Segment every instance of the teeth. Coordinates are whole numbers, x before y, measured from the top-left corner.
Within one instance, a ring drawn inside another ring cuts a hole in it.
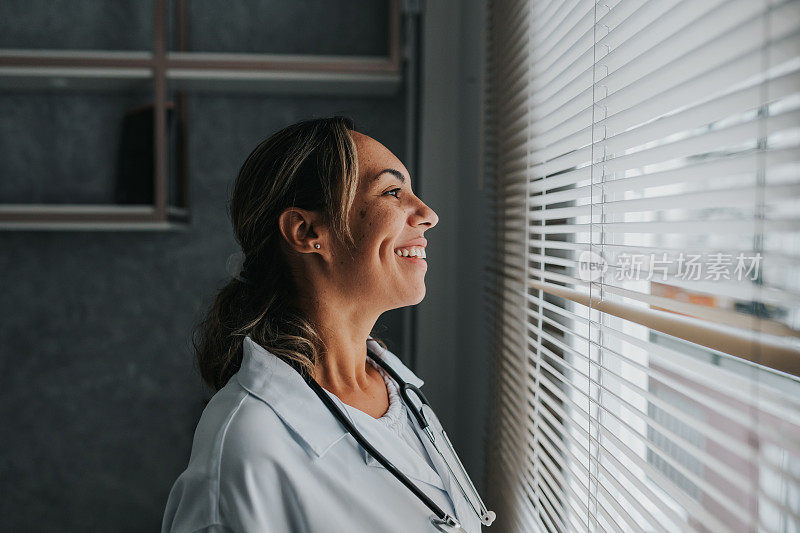
[[[413,247],[411,248],[397,249],[396,252],[397,255],[403,257],[413,257],[426,258],[426,253],[424,248]]]

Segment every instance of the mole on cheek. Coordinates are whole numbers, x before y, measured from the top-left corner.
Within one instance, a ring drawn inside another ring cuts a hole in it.
[[[360,218],[365,218],[366,214],[366,209],[364,209],[360,211]]]

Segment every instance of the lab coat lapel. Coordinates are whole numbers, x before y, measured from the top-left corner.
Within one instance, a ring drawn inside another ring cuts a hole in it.
[[[336,443],[347,434],[346,430],[328,409],[295,369],[254,341],[248,335],[243,342],[243,362],[236,376],[241,385],[252,394],[268,404],[303,442],[305,448],[312,456],[321,457]]]

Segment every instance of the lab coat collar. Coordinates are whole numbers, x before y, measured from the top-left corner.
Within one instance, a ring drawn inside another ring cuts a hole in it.
[[[317,395],[305,382],[298,372],[287,363],[257,343],[249,335],[244,338],[242,364],[236,376],[240,384],[249,392],[271,406],[278,415],[305,443],[309,452],[319,457],[323,456],[334,444],[347,434],[346,430],[328,410]],[[386,362],[408,383],[420,387],[424,382],[409,369],[390,351],[381,347],[371,336],[367,341],[368,349]]]

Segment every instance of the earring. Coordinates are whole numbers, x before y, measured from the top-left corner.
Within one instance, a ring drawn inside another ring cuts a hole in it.
[[[322,246],[318,243],[317,243],[313,246],[317,249],[318,249]]]

